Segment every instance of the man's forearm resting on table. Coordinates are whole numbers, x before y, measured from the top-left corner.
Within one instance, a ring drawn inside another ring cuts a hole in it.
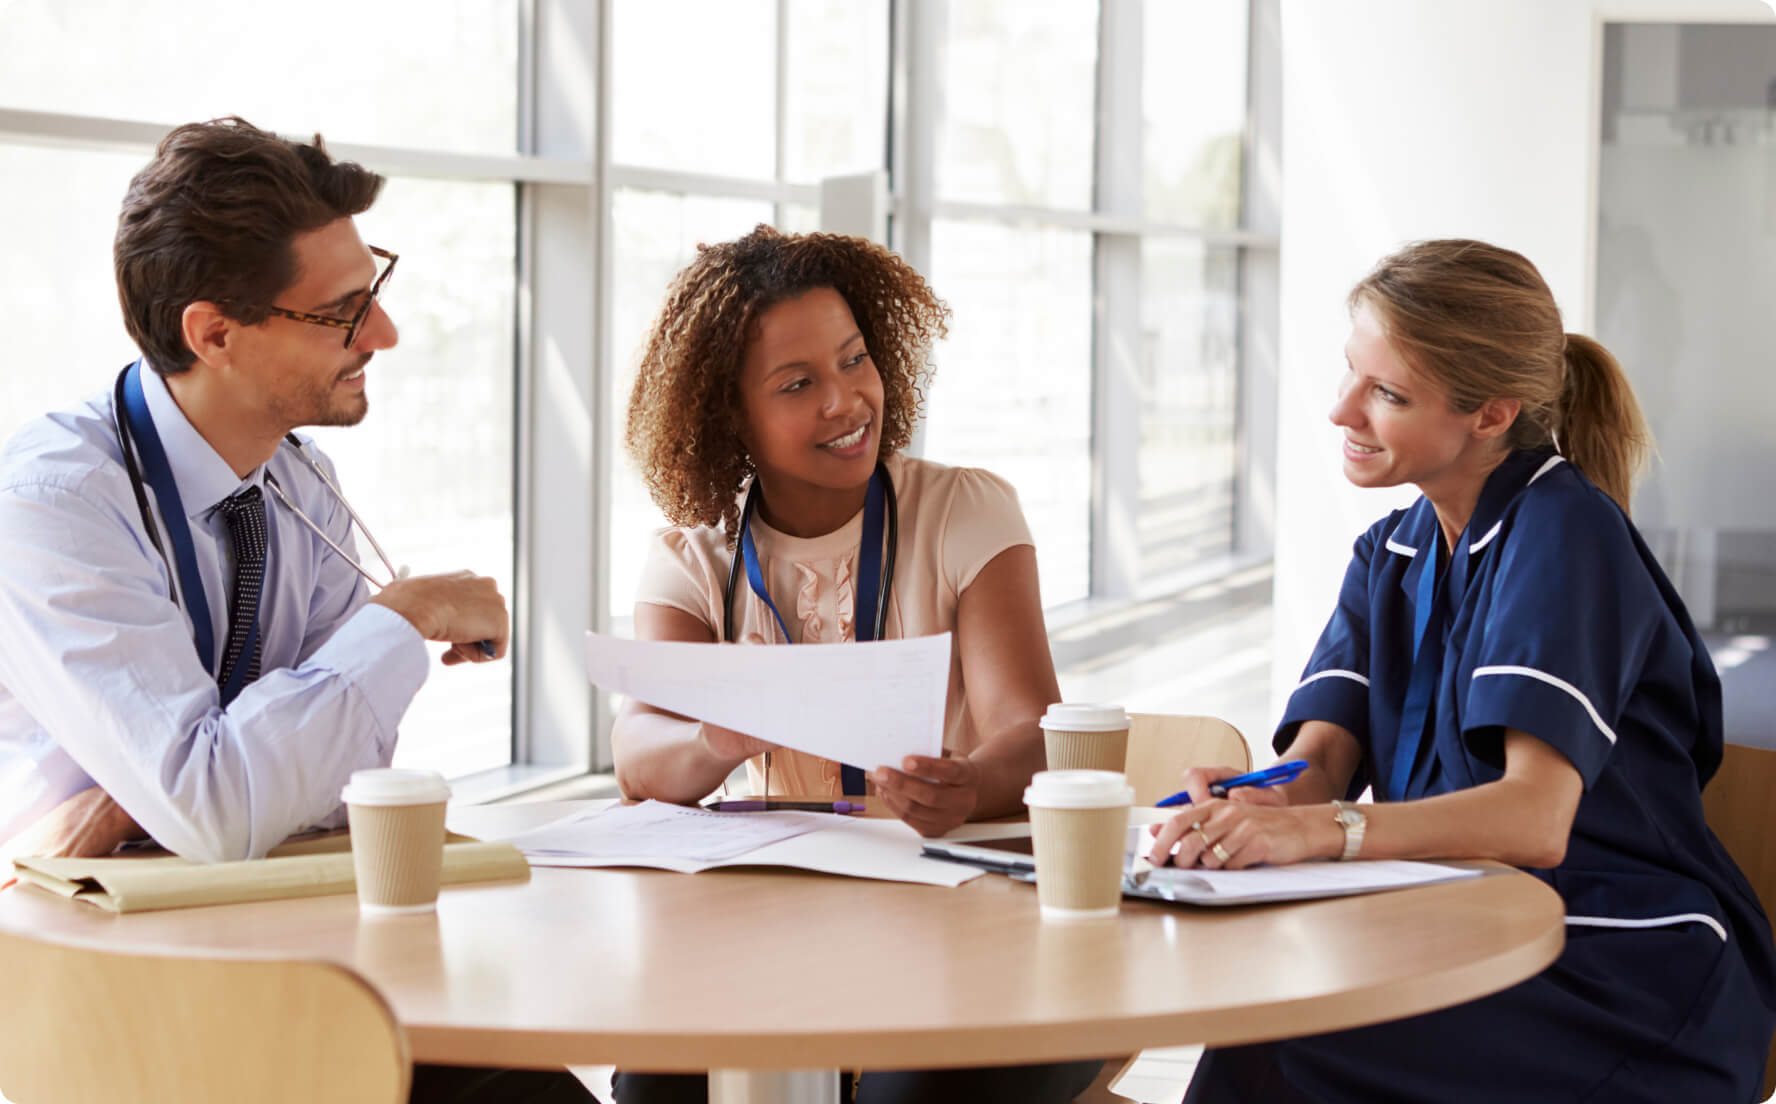
[[[204,862],[257,857],[296,831],[314,824],[338,810],[340,792],[353,770],[386,765],[392,756],[398,721],[428,672],[426,651],[414,628],[392,611],[367,605],[352,616],[299,667],[267,671],[224,710],[218,705],[217,688],[182,637],[132,647],[133,663],[76,655],[13,679],[18,648],[5,649],[12,659],[3,675],[32,716],[57,738],[62,750],[157,842],[182,856]]]

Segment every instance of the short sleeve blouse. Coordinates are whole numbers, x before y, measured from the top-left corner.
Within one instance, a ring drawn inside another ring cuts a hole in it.
[[[1012,486],[991,472],[896,456],[885,461],[898,500],[899,534],[887,625],[889,639],[955,632],[959,598],[993,557],[1012,547],[1034,543]],[[801,539],[777,531],[755,518],[753,531],[764,578],[792,639],[786,642],[769,610],[742,580],[734,599],[737,642],[753,644],[854,641],[855,570],[862,525],[861,510],[844,527],[822,536]],[[723,597],[732,558],[723,531],[713,527],[676,527],[658,531],[637,593],[637,603],[667,606],[697,617],[719,638],[723,623]],[[771,792],[837,796],[840,792],[838,763],[784,748],[772,756]],[[972,751],[981,741],[966,707],[966,688],[959,655],[952,649],[943,746],[959,755]],[[762,761],[748,764],[755,790],[763,787]]]

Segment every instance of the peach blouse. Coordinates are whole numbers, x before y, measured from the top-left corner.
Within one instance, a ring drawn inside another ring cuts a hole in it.
[[[886,635],[895,639],[956,631],[958,599],[987,563],[1007,548],[1034,543],[1011,485],[983,469],[953,467],[897,455],[885,461],[898,499],[899,532]],[[862,510],[844,526],[820,537],[798,538],[776,531],[755,515],[753,533],[764,578],[793,643],[834,643],[854,640],[855,571],[862,528]],[[657,532],[636,601],[679,609],[703,621],[719,639],[723,623],[723,594],[732,560],[722,529],[704,526],[667,528]],[[771,793],[840,796],[839,764],[810,754],[783,748],[772,755]],[[957,755],[971,752],[980,741],[966,706],[966,691],[960,659],[953,642],[943,746]],[[785,643],[773,616],[741,578],[734,601],[739,644]],[[762,756],[748,763],[753,792],[764,792]],[[857,764],[867,770],[878,764]]]

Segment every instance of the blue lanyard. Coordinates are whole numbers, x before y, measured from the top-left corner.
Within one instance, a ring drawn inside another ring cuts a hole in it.
[[[197,654],[206,671],[215,672],[215,654],[211,616],[184,507],[140,383],[141,360],[127,368],[123,383],[124,413],[136,450],[141,456],[144,477],[152,489],[173,550],[182,592],[192,619]],[[242,654],[226,685],[221,687],[221,703],[225,708],[244,687],[249,658],[257,646],[259,626],[256,614]]]
[[[1423,551],[1427,557],[1416,588],[1414,610],[1413,661],[1407,697],[1403,708],[1392,770],[1388,779],[1387,796],[1390,801],[1401,801],[1405,796],[1427,728],[1434,721],[1433,710],[1436,688],[1442,672],[1444,646],[1442,629],[1446,616],[1446,596],[1438,585],[1439,565],[1442,536],[1440,527]]]
[[[882,541],[886,508],[885,503],[884,474],[879,467],[869,480],[865,505],[856,584],[857,599],[854,619],[855,639],[860,642],[873,641],[881,589]],[[741,553],[744,560],[749,586],[771,612],[786,642],[791,639],[782,617],[770,596],[763,578],[749,522],[743,529],[741,535]],[[863,769],[847,764],[841,764],[842,794],[861,794],[865,792]]]

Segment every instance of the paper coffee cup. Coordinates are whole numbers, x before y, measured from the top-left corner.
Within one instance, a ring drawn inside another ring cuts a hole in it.
[[[1035,773],[1024,795],[1032,826],[1039,903],[1044,919],[1078,919],[1115,916],[1119,910],[1129,814],[1134,792],[1120,772],[1088,770],[1054,770]]]
[[[1039,723],[1044,731],[1048,770],[1097,770],[1122,772],[1126,763],[1129,720],[1124,708],[1117,705],[1074,703],[1051,704]]]
[[[354,867],[360,910],[373,913],[420,913],[432,911],[439,893],[445,831],[446,803],[451,791],[440,774],[431,771],[387,768],[355,771],[341,798],[347,805]]]

